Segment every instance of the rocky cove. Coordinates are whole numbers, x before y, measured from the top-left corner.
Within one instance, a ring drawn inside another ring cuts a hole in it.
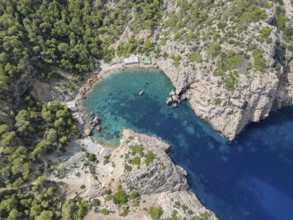
[[[173,89],[168,79],[162,75],[159,70],[125,69],[112,74],[96,84],[89,92],[83,102],[85,110],[88,114],[92,111],[101,117],[102,132],[95,133],[95,138],[108,145],[118,145],[121,129],[125,127],[133,129],[141,133],[158,136],[171,145],[170,154],[171,158],[188,172],[191,189],[200,199],[206,207],[214,212],[222,219],[232,218],[243,219],[279,219],[275,217],[278,213],[277,209],[266,211],[270,204],[282,204],[291,207],[293,203],[291,198],[292,192],[286,185],[293,180],[290,176],[291,163],[288,155],[292,154],[292,140],[289,135],[290,131],[292,112],[291,108],[276,114],[258,125],[249,126],[244,134],[232,142],[228,142],[203,121],[196,117],[187,102],[182,102],[176,109],[166,105],[166,98]],[[283,219],[290,219],[292,212],[281,207]],[[262,200],[258,195],[258,190],[269,200]],[[276,142],[282,137],[287,137],[280,143],[276,149]],[[140,178],[134,177],[136,185]],[[275,184],[279,184],[283,187],[277,189]],[[287,194],[289,198],[282,198],[283,194]],[[145,91],[143,95],[139,96],[141,90]],[[276,199],[275,195],[281,195],[280,199]],[[272,176],[268,175],[267,169],[271,172]],[[278,124],[271,122],[279,120]],[[167,86],[162,89],[162,85]],[[271,192],[266,189],[271,188]],[[277,202],[272,202],[275,198]],[[250,190],[253,185],[254,189]]]
[[[277,44],[281,37],[275,26],[270,24],[276,17],[270,12],[269,20],[256,25],[265,26],[269,25],[273,29],[270,33],[271,43],[256,44],[263,50],[266,67],[261,71],[239,71],[233,90],[228,90],[224,87],[223,78],[212,74],[217,68],[214,59],[208,59],[208,53],[204,50],[200,51],[204,62],[196,63],[190,63],[187,56],[194,45],[186,48],[185,44],[174,40],[172,35],[167,39],[165,45],[161,46],[161,53],[182,55],[179,64],[174,65],[174,59],[170,57],[159,57],[153,59],[153,66],[135,65],[136,67],[161,69],[171,81],[175,88],[169,88],[160,103],[165,103],[170,91],[174,90],[174,95],[188,98],[190,106],[197,116],[203,119],[211,125],[213,129],[197,118],[192,122],[193,112],[188,110],[187,114],[182,117],[179,112],[186,107],[184,101],[165,118],[165,111],[156,119],[156,113],[162,109],[158,105],[145,103],[142,107],[134,101],[130,103],[137,108],[141,108],[149,113],[142,114],[152,126],[144,125],[139,113],[135,115],[131,128],[141,133],[158,136],[172,146],[169,154],[175,163],[187,170],[190,187],[204,205],[222,219],[232,218],[237,219],[291,219],[292,191],[289,186],[292,185],[291,170],[292,141],[290,132],[292,119],[292,109],[288,108],[278,113],[270,112],[292,103],[292,54],[288,53],[284,63],[281,46]],[[65,75],[63,80],[54,80],[44,83],[36,79],[32,84],[32,93],[38,100],[46,102],[55,99],[65,101],[74,99],[81,101],[87,91],[92,88],[98,79],[106,78],[105,73],[114,72],[118,69],[128,68],[117,59],[109,65],[101,64],[101,70],[89,76],[85,83],[73,82],[80,89],[77,95],[74,89],[70,91],[66,87],[72,83],[70,78]],[[102,142],[106,143],[110,138],[116,146],[119,142],[121,127],[111,128],[109,133],[108,127],[103,124],[106,120],[102,118],[102,132],[96,135],[102,136]],[[125,121],[121,120],[117,117],[110,124],[124,126],[134,118],[130,115],[124,114]],[[121,106],[114,102],[108,104],[127,113],[129,109],[124,104],[126,96],[119,99]],[[222,50],[230,50],[241,51],[243,46],[237,46],[224,42],[221,46]],[[89,197],[97,191],[99,182],[94,182],[83,194]],[[80,183],[75,176],[65,182],[75,191],[80,191],[72,183]],[[126,42],[131,33],[126,31],[119,41]],[[168,11],[172,12],[178,9],[166,1]],[[250,41],[252,36],[248,34],[241,38],[244,43]],[[212,130],[214,129],[219,132],[233,142],[227,142],[217,133]],[[270,117],[257,125],[249,125],[250,122],[258,122],[266,117]],[[248,30],[254,33],[257,26],[252,23]],[[199,44],[209,44],[207,39],[200,39]],[[171,209],[165,212],[165,217],[173,213]],[[184,196],[185,201],[196,201],[192,195],[191,200]],[[162,196],[167,201],[172,202],[169,196]],[[285,12],[291,14],[291,4]],[[146,36],[154,41],[155,35]],[[136,98],[142,87],[134,93]],[[92,219],[96,218],[96,214],[91,212]],[[149,94],[145,93],[141,98],[145,99]],[[189,216],[185,212],[181,212],[181,216]],[[109,176],[110,167],[104,174]],[[101,191],[97,196],[103,195],[106,191]],[[245,60],[241,65],[246,70]],[[238,136],[246,126],[246,131]],[[98,171],[102,172],[104,166]],[[148,119],[147,115],[153,116]]]
[[[177,0],[118,1],[89,0],[53,1],[11,1],[1,1],[0,72],[0,164],[0,218],[9,219],[13,218],[84,219],[156,219],[278,219],[291,220],[293,215],[292,167],[293,150],[292,125],[293,71],[293,0],[267,0],[263,1],[243,0],[225,1]]]
[[[161,102],[165,105],[165,103],[170,91],[175,90],[175,93],[182,95],[186,94],[189,99],[190,105],[196,113],[197,115],[201,116],[201,113],[197,113],[197,109],[192,107],[195,105],[199,106],[201,110],[209,112],[208,117],[214,117],[216,122],[222,124],[235,133],[235,128],[229,128],[239,124],[233,120],[238,120],[237,115],[243,116],[244,108],[248,106],[248,102],[239,100],[237,99],[247,92],[247,97],[249,97],[253,94],[258,97],[260,92],[265,91],[265,88],[274,88],[272,91],[275,96],[265,95],[258,99],[263,100],[271,100],[272,96],[282,104],[277,105],[273,105],[273,103],[263,106],[270,106],[269,110],[273,106],[278,108],[285,104],[289,104],[291,99],[289,95],[285,95],[290,93],[291,72],[289,66],[285,68],[284,74],[278,75],[272,72],[272,78],[262,77],[259,75],[255,74],[255,78],[250,78],[243,75],[243,82],[239,80],[239,86],[242,86],[242,83],[248,81],[247,83],[254,82],[255,87],[255,92],[251,93],[251,89],[244,90],[241,93],[237,88],[233,93],[241,94],[233,98],[230,97],[231,93],[218,86],[216,77],[206,76],[200,77],[196,79],[191,75],[186,74],[186,68],[189,68],[190,73],[194,72],[190,67],[182,65],[176,68],[173,65],[172,60],[168,59],[167,60],[161,59],[154,59],[155,65],[137,65],[132,67],[147,69],[158,68],[165,70],[165,73],[174,85],[175,89],[170,87]],[[203,125],[206,134],[214,136],[210,142],[203,139],[200,142],[202,146],[208,146],[208,149],[216,149],[220,154],[216,157],[220,159],[220,163],[224,162],[229,164],[229,157],[225,154],[231,154],[231,148],[234,155],[240,153],[245,149],[247,150],[246,154],[250,155],[250,152],[256,153],[256,149],[255,146],[260,146],[258,141],[256,145],[256,138],[264,137],[261,145],[265,146],[270,154],[276,154],[273,152],[277,149],[273,145],[278,145],[276,141],[285,136],[285,140],[277,150],[281,150],[280,158],[283,158],[284,152],[288,151],[291,152],[290,147],[286,150],[287,147],[291,145],[290,134],[287,134],[290,129],[286,130],[280,127],[277,137],[274,133],[275,129],[270,129],[269,121],[265,121],[264,124],[269,127],[268,135],[263,135],[263,133],[259,131],[256,137],[246,132],[240,136],[240,138],[249,136],[250,141],[244,140],[244,143],[238,144],[236,143],[240,140],[237,137],[236,141],[229,144],[223,144],[223,139],[217,134],[212,131],[209,126]],[[48,101],[56,99],[62,101],[67,101],[77,97],[77,100],[81,100],[83,96],[95,84],[97,80],[104,81],[103,78],[112,73],[122,69],[126,67],[117,60],[109,65],[101,64],[101,70],[89,76],[85,83],[81,82],[76,86],[81,87],[77,95],[77,91],[69,92],[63,96],[61,90],[66,85],[71,81],[65,77],[60,84],[60,80],[43,83],[35,79],[32,85],[32,93],[39,101]],[[204,184],[202,184],[202,175],[200,170],[197,171],[189,165],[195,163],[185,159],[185,156],[172,156],[177,148],[173,147],[170,154],[173,160],[184,167],[189,173],[192,182],[191,187],[196,194],[198,195],[205,206],[215,212],[221,218],[230,214],[231,207],[226,203],[220,200],[218,202],[214,195],[210,195],[206,192]],[[177,143],[171,143],[169,138],[174,141],[174,137],[163,137],[159,134],[163,130],[159,128],[158,133],[154,131],[148,134],[154,135],[154,133],[166,140],[173,146],[177,146],[184,147],[185,138],[179,135],[175,138]],[[237,188],[242,188],[239,186],[246,188],[251,185],[261,184],[256,187],[265,187],[264,182],[263,181],[255,183],[255,181],[250,180],[238,180]],[[238,214],[233,213],[239,218],[239,212],[244,219],[251,218],[251,213],[241,205],[236,209]],[[217,118],[214,114],[216,109],[222,109],[220,114],[225,114],[229,112],[228,116]],[[115,144],[119,143],[119,132],[116,131],[116,136]],[[230,102],[222,101],[226,99],[234,101],[233,102],[237,107],[233,107]],[[230,112],[231,108],[236,111],[240,111],[240,113],[235,115]],[[195,132],[197,139],[201,139],[201,132]],[[194,130],[187,125],[189,133],[194,134]],[[216,104],[215,100],[221,96],[221,102]],[[189,150],[185,151],[179,150],[178,155],[183,152],[188,154]],[[287,177],[284,176],[279,180],[288,181]],[[285,118],[288,116],[290,119],[290,110],[287,111]],[[213,97],[214,102],[209,98],[212,94],[216,94]],[[147,129],[138,131],[148,133]],[[233,197],[237,197],[238,194],[233,192]],[[214,79],[216,83],[207,83]],[[135,94],[137,96],[141,88],[138,89]],[[206,121],[210,122],[208,118],[202,116]],[[247,191],[241,189],[241,193],[247,193]],[[264,139],[271,135],[269,141]],[[200,167],[206,162],[202,161],[201,165],[197,165]],[[290,212],[287,212],[287,217],[291,216]],[[213,87],[205,90],[206,86]],[[280,126],[284,123],[281,118]],[[285,172],[284,175],[288,175],[290,178],[290,174]],[[174,118],[178,118],[178,115],[174,114]],[[180,74],[176,74],[176,70],[180,72]],[[210,124],[217,130],[214,124]],[[260,89],[259,85],[265,86]],[[210,153],[205,152],[204,154],[210,155]],[[253,202],[250,206],[256,205]],[[274,75],[276,80],[272,80]],[[195,83],[190,84],[191,80]],[[284,101],[280,101],[280,97]],[[259,111],[263,111],[262,107]],[[253,129],[256,125],[252,125]],[[272,87],[271,83],[275,85]],[[211,94],[208,92],[213,91]],[[252,111],[255,112],[256,108]],[[232,121],[229,120],[233,117]],[[287,97],[285,101],[283,99]],[[177,111],[177,109],[171,111]],[[224,174],[220,172],[218,174]],[[226,182],[221,184],[227,184]],[[219,189],[213,189],[217,191]],[[247,120],[244,124],[248,122]],[[148,109],[149,107],[144,108]]]
[[[172,108],[165,104],[168,94],[161,96],[161,90],[164,94],[173,88],[170,82],[162,73],[159,69],[154,69],[155,65],[139,65],[126,67],[119,63],[109,65],[101,65],[101,70],[92,75],[77,87],[81,87],[78,92],[69,93],[65,95],[57,95],[60,93],[60,83],[68,83],[65,78],[64,82],[43,83],[35,79],[32,88],[32,94],[37,98],[45,102],[53,98],[65,102],[70,100],[74,97],[79,104],[78,111],[72,114],[83,115],[83,119],[88,123],[95,121],[94,125],[103,127],[99,133],[95,128],[83,138],[72,141],[67,148],[66,155],[54,154],[45,159],[54,161],[58,159],[62,159],[62,169],[57,169],[56,173],[66,173],[66,178],[61,180],[54,175],[48,175],[48,179],[66,184],[66,194],[68,199],[74,198],[77,192],[82,198],[91,199],[98,198],[101,202],[101,206],[100,210],[104,208],[113,213],[106,217],[109,219],[118,219],[121,211],[115,204],[105,199],[109,190],[115,192],[120,184],[127,193],[134,191],[138,191],[141,196],[141,205],[136,208],[130,208],[127,218],[142,219],[148,219],[150,218],[145,209],[151,206],[163,207],[164,212],[162,217],[169,217],[176,211],[178,217],[183,217],[190,219],[195,216],[202,216],[209,219],[217,219],[214,213],[205,208],[198,199],[193,192],[189,191],[190,187],[187,183],[186,172],[183,168],[174,164],[166,152],[169,148],[169,144],[158,138],[138,133],[128,129],[122,132],[122,127],[118,127],[109,135],[109,126],[115,126],[116,122],[110,121],[107,125],[107,117],[103,114],[98,113],[94,110],[88,111],[84,103],[88,101],[91,102],[91,94],[99,93],[96,87],[99,83],[104,83],[111,77],[116,75],[117,71],[128,70],[135,73],[146,71],[143,75],[139,74],[137,75],[152,77],[147,81],[143,81],[143,83],[150,83],[154,75],[159,81],[155,84],[160,100],[163,98],[162,104],[168,109]],[[137,169],[134,164],[131,172],[125,170],[125,165],[130,163],[126,155],[131,155],[133,145],[140,145],[144,154],[151,152],[155,155],[153,162],[148,165],[144,163],[144,157],[141,157],[141,164]],[[85,154],[82,149],[95,154],[99,162],[96,168],[97,179],[92,177],[92,172],[86,168],[79,162],[84,160]],[[86,219],[105,219],[104,215],[93,211],[89,213]],[[105,134],[89,147],[89,143],[93,143],[88,136],[91,132],[95,135],[104,134]],[[144,99],[149,95],[149,90],[145,89],[143,95],[139,96],[139,91],[134,95]],[[103,163],[104,157],[111,154],[107,164]],[[80,127],[85,133],[87,125],[80,124]],[[119,93],[118,88],[113,88],[113,92]],[[86,185],[85,189],[81,190],[80,185]],[[52,89],[47,90],[49,85]],[[161,83],[163,87],[157,86]],[[69,170],[65,167],[71,167]],[[142,85],[138,84],[138,88]],[[116,146],[114,150],[113,145]]]

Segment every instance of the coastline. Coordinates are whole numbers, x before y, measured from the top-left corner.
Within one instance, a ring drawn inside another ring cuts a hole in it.
[[[79,89],[77,94],[74,100],[78,104],[77,110],[74,114],[79,114],[83,119],[85,123],[79,127],[84,134],[86,124],[85,113],[81,102],[87,92],[92,88],[94,84],[113,73],[119,70],[126,69],[133,69],[137,68],[146,69],[156,69],[160,68],[163,71],[158,64],[148,64],[146,65],[141,63],[129,65],[122,64],[124,63],[111,62],[110,64],[102,64],[100,69],[89,76],[82,85]],[[100,143],[92,138],[91,136],[87,136],[83,135],[83,137],[78,140],[79,144],[84,146],[85,144],[87,150],[92,153],[94,153],[101,158],[101,152],[106,151],[109,155],[117,148],[110,147]],[[190,191],[187,191],[192,195],[191,200],[194,200],[201,207],[200,210],[202,209],[207,210],[199,201],[195,193]],[[94,144],[96,149],[93,150],[93,148],[89,149],[85,143],[90,139]],[[177,167],[183,170],[184,169],[177,165],[171,159],[171,166]],[[173,80],[170,79],[169,75],[164,72],[164,73],[169,79],[174,87]],[[208,212],[212,214],[213,219],[217,219],[213,213],[210,211]],[[144,134],[137,133],[137,137],[141,135],[151,137]],[[120,143],[123,138],[123,134],[120,139]],[[166,153],[167,157],[170,156]],[[126,171],[120,171],[124,173]],[[180,189],[178,192],[182,192]],[[167,193],[170,189],[166,191]],[[134,131],[133,134],[136,134]],[[93,215],[93,213],[90,214]],[[159,140],[162,141],[164,140]],[[115,168],[113,171],[114,172]]]
[[[74,99],[77,102],[84,98],[85,94],[87,93],[89,89],[91,89],[94,84],[111,74],[119,70],[128,69],[138,68],[143,69],[157,69],[160,67],[156,64],[146,64],[140,63],[127,65],[121,62],[117,59],[108,64],[102,63],[99,70],[95,71],[89,75],[89,77],[83,82],[81,87],[79,89]],[[169,78],[167,74],[166,76]]]

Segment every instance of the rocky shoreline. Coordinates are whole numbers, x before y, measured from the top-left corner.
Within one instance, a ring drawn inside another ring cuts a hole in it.
[[[82,139],[72,142],[68,150],[72,156],[63,161],[61,165],[67,171],[61,170],[58,172],[66,173],[66,178],[60,180],[54,176],[49,177],[50,180],[66,183],[67,187],[65,188],[67,199],[72,199],[77,195],[90,201],[98,200],[100,205],[96,207],[83,219],[88,220],[106,219],[110,220],[119,219],[152,219],[147,210],[151,207],[158,207],[162,208],[162,218],[169,218],[176,213],[176,216],[182,219],[192,220],[195,217],[213,220],[218,219],[215,214],[203,206],[194,193],[188,190],[189,189],[186,177],[187,173],[183,168],[174,164],[167,153],[169,145],[160,139],[143,134],[138,133],[128,129],[124,129],[119,146],[106,151],[104,146],[97,144],[95,148],[89,149],[85,149],[89,152],[95,154],[98,162],[95,166],[95,171],[85,168],[83,164],[77,161],[84,161],[86,153],[78,150],[83,142]],[[125,192],[128,198],[123,206],[117,206],[112,198],[118,190]],[[120,216],[126,206],[128,210],[127,217]],[[140,158],[140,164],[132,163],[134,158]],[[130,196],[135,192],[137,197]],[[107,210],[106,216],[102,210]],[[67,170],[66,167],[72,167]]]
[[[141,69],[152,69],[159,68],[158,65],[154,64],[145,64],[141,63],[128,65],[122,63],[117,59],[110,62],[112,63],[106,64],[102,63],[100,69],[94,72],[88,76],[88,77],[79,89],[77,94],[74,100],[78,102],[79,101],[84,98],[85,98],[85,95],[92,86],[100,80],[101,80],[108,75],[112,74],[119,70],[128,69],[140,68]]]
[[[138,219],[150,219],[143,209],[149,206],[159,206],[164,208],[165,217],[171,216],[173,211],[172,204],[175,198],[182,204],[190,209],[195,216],[208,215],[208,219],[218,219],[215,215],[201,204],[194,193],[188,191],[188,186],[186,177],[187,173],[183,168],[173,164],[166,152],[169,146],[161,140],[126,129],[124,131],[120,141],[120,146],[114,149],[99,144],[94,142],[98,150],[86,149],[95,153],[99,159],[99,152],[103,149],[109,149],[106,151],[111,152],[109,163],[115,166],[111,168],[102,167],[97,170],[111,170],[109,174],[104,173],[103,176],[110,176],[98,180],[99,183],[93,184],[96,189],[88,189],[88,192],[93,192],[93,194],[84,194],[85,197],[94,198],[96,194],[106,208],[116,209],[112,203],[107,202],[104,198],[104,192],[110,189],[114,192],[120,183],[125,191],[130,193],[130,191],[141,184],[137,189],[147,203],[136,209],[130,211],[129,216]],[[126,66],[121,63],[113,63],[106,65],[102,65],[100,70],[90,76],[80,88],[74,100],[78,103],[78,109],[76,113],[81,115],[85,120],[84,111],[80,102],[85,96],[92,86],[104,77],[118,70],[129,68],[136,68],[151,69],[158,68],[158,65],[150,65],[138,64]],[[130,172],[123,169],[126,163],[125,159],[121,159],[130,154],[131,146],[138,145],[143,146],[145,153],[151,150],[159,160],[155,160],[154,164],[150,166],[142,166],[138,169],[133,168]],[[92,212],[84,219],[104,219],[103,214]],[[177,210],[181,217],[188,219],[192,219],[192,215],[182,210]],[[85,134],[83,138],[77,142],[84,144],[91,134]],[[123,219],[115,212],[117,214],[109,215],[106,219]],[[176,103],[180,99],[176,91],[173,91],[170,97],[178,96]],[[85,133],[85,126],[81,124],[81,128]],[[71,180],[66,183],[69,184],[77,181]],[[160,168],[162,162],[164,169]],[[149,176],[145,180],[144,176]],[[149,177],[150,174],[155,177]],[[159,150],[156,146],[160,146]],[[155,182],[147,182],[155,180]],[[159,184],[154,188],[153,186]]]

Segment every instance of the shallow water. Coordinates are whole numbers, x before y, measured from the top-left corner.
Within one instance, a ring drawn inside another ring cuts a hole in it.
[[[232,219],[239,220],[245,219],[268,220],[274,219],[287,220],[293,220],[293,214],[293,111],[291,107],[272,113],[269,118],[259,123],[250,125],[236,140],[230,143],[223,138],[208,125],[197,117],[186,102],[182,103],[178,108],[174,109],[164,104],[168,94],[173,88],[170,82],[163,73],[157,70],[147,71],[138,69],[121,71],[111,75],[97,84],[88,92],[87,97],[83,102],[86,112],[94,112],[102,118],[103,131],[95,134],[95,138],[104,144],[115,145],[119,143],[119,136],[123,127],[131,128],[137,131],[160,137],[172,146],[170,155],[175,162],[185,168],[189,174],[189,182],[191,187],[203,204],[216,213],[219,218],[226,220]],[[137,95],[141,90],[145,91],[142,96]]]

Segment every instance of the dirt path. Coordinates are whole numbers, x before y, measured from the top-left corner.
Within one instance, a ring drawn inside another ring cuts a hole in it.
[[[134,9],[132,9],[131,14],[132,19],[129,21],[124,31],[120,37],[115,44],[114,48],[116,49],[119,45],[121,41],[125,39],[125,35],[128,34],[129,34],[130,31],[129,26],[134,20]],[[118,57],[116,53],[115,52],[116,57]]]

